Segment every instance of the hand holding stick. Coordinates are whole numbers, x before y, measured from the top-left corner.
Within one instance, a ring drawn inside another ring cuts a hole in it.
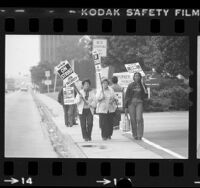
[[[141,83],[146,94],[147,92],[148,94],[148,92],[145,87],[144,84],[144,78],[142,76],[141,81]]]
[[[73,85],[77,92],[83,100],[84,102],[88,104],[88,103],[80,92],[74,83],[71,85]]]

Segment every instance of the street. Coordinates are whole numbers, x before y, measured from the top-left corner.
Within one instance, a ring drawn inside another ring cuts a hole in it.
[[[57,95],[54,95],[53,99],[43,94],[35,94],[35,96],[41,100],[47,107],[56,126],[65,137],[70,137],[83,154],[89,158],[167,158],[188,158],[188,112],[172,112],[150,113],[144,113],[144,121],[145,125],[144,132],[144,137],[142,141],[135,141],[132,137],[131,132],[126,133],[115,129],[111,140],[107,141],[102,141],[100,133],[98,116],[95,114],[92,138],[92,142],[87,142],[83,141],[81,133],[80,125],[77,125],[70,128],[64,125],[64,116],[62,106],[55,100]],[[41,124],[41,118],[38,109],[34,103],[32,95],[28,92],[17,91],[6,95],[5,98],[5,156],[8,157],[57,157],[56,152],[53,151],[48,135]]]
[[[5,95],[5,157],[34,157],[38,158],[42,157],[48,158],[57,157],[56,153],[53,150],[49,141],[48,137],[42,129],[40,121],[40,116],[32,98],[31,94],[28,92],[15,91],[17,92],[10,93]]]

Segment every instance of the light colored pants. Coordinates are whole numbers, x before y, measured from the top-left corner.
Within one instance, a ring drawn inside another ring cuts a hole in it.
[[[144,129],[143,112],[143,102],[132,102],[128,107],[128,109],[131,121],[132,131],[133,137],[140,137],[140,139],[143,135]]]

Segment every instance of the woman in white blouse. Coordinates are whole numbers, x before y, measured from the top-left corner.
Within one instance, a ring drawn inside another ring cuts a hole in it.
[[[111,138],[113,131],[113,121],[114,113],[117,107],[116,104],[116,99],[114,91],[109,85],[109,83],[108,79],[104,78],[102,80],[102,88],[98,90],[96,96],[97,102],[97,106],[96,111],[99,115],[99,123],[101,130],[101,135],[103,140],[111,139]]]

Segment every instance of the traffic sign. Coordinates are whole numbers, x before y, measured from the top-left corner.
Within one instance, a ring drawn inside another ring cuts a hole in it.
[[[47,78],[50,77],[50,71],[45,71],[45,75]]]
[[[44,83],[46,85],[52,85],[52,81],[50,80],[45,80]]]

